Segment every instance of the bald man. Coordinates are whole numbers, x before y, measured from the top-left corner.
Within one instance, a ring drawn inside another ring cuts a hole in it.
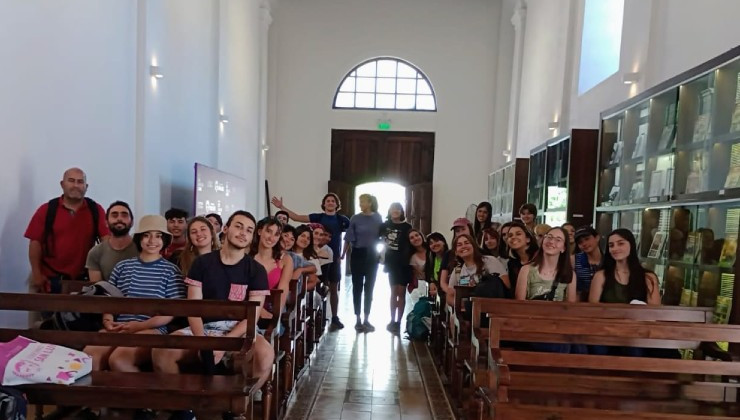
[[[55,198],[40,206],[32,217],[24,236],[30,240],[29,249],[29,258],[31,270],[30,290],[36,292],[61,293],[61,279],[82,279],[85,274],[85,264],[87,254],[97,241],[107,239],[110,234],[106,221],[104,209],[94,201],[85,197],[88,187],[85,172],[78,168],[70,168],[64,172],[60,185],[63,192],[62,197]],[[97,216],[92,215],[96,212]]]

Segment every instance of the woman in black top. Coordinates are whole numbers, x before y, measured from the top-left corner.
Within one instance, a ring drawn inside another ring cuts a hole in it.
[[[509,228],[506,240],[510,254],[510,258],[507,263],[508,273],[512,283],[511,290],[516,290],[516,281],[522,266],[530,263],[539,250],[536,239],[531,231],[523,224],[519,222],[512,222]]]
[[[476,209],[476,214],[474,224],[474,231],[473,233],[476,240],[477,245],[481,248],[483,248],[483,231],[488,228],[490,228],[492,224],[491,220],[492,214],[492,207],[490,203],[485,201],[479,203]]]
[[[412,227],[405,219],[405,211],[400,203],[396,202],[391,204],[388,212],[387,219],[380,227],[380,236],[385,242],[384,271],[388,273],[391,289],[390,309],[391,313],[391,321],[387,327],[388,331],[396,334],[400,333],[400,324],[405,308],[406,288],[411,279],[412,272],[409,264],[411,248],[409,240],[409,233]]]

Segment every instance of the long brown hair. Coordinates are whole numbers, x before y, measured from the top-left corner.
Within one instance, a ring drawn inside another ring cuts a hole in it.
[[[452,245],[452,249],[455,250],[460,239],[465,237],[469,241],[473,249],[473,259],[475,264],[477,268],[477,273],[482,274],[484,266],[483,255],[477,245],[473,236],[469,234],[459,234],[453,241]],[[456,256],[457,265],[460,266],[464,265],[463,259],[455,254]]]
[[[207,218],[202,216],[196,216],[189,221],[187,225],[185,234],[186,238],[186,245],[179,258],[179,265],[182,275],[186,277],[193,262],[200,254],[198,254],[198,250],[193,244],[190,237],[190,230],[193,224],[197,222],[204,223],[209,228],[211,236],[211,251],[215,251],[219,249],[219,244],[213,231],[213,226]]]
[[[559,283],[568,284],[572,282],[573,276],[573,270],[571,264],[571,258],[570,245],[568,241],[568,234],[560,227],[555,227],[548,230],[545,234],[546,235],[555,230],[559,230],[564,236],[564,243],[565,251],[558,256],[557,269],[555,280]],[[540,267],[544,260],[544,252],[540,251],[534,258],[532,262],[532,266]]]
[[[276,217],[269,216],[262,219],[257,223],[251,245],[249,254],[252,256],[256,255],[258,252],[260,240],[260,231],[264,228],[272,226],[278,226],[278,237],[280,237],[282,230],[282,224]],[[279,239],[272,249],[272,258],[277,261],[281,259],[282,255],[282,248]]]

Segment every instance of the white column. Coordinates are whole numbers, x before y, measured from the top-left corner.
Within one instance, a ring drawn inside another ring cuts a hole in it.
[[[521,88],[522,68],[524,44],[524,39],[526,28],[526,0],[518,0],[511,21],[515,29],[515,37],[512,70],[508,131],[507,136],[507,148],[511,153],[507,160],[508,161],[518,156],[516,148],[518,141],[518,129],[520,109],[519,110]],[[526,156],[530,152],[526,150]]]
[[[272,22],[271,9],[270,0],[260,0],[260,92],[259,107],[260,111],[259,124],[259,133],[258,150],[259,162],[257,176],[258,181],[257,212],[258,218],[266,215],[266,199],[264,183],[266,175],[267,133],[268,81],[268,40],[269,28]]]

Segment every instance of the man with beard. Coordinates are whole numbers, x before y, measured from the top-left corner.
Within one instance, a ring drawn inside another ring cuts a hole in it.
[[[102,280],[108,281],[110,275],[115,265],[119,262],[126,259],[136,258],[139,254],[135,245],[129,232],[133,225],[133,215],[128,203],[121,201],[116,201],[110,205],[106,212],[106,220],[112,235],[108,240],[97,245],[91,249],[87,256],[86,268],[87,268],[90,281],[95,282]]]
[[[24,236],[30,240],[29,249],[29,258],[31,269],[30,291],[53,293],[61,293],[61,279],[84,279],[86,256],[99,238],[103,242],[108,239],[110,233],[104,219],[105,213],[101,206],[85,196],[88,186],[85,173],[79,167],[66,170],[60,183],[63,193],[61,197],[53,199],[39,207],[31,219]]]
[[[202,255],[195,259],[185,280],[188,299],[203,300],[255,301],[263,306],[265,297],[270,294],[265,268],[246,253],[252,241],[256,225],[254,217],[248,212],[240,210],[232,214],[225,225],[224,230],[225,239],[223,247],[219,250]],[[241,337],[245,336],[247,329],[246,320],[227,320],[216,318],[188,317],[189,327],[174,332],[175,335]],[[181,349],[152,349],[152,355],[155,372],[170,373],[178,373],[180,364],[186,365],[201,362],[209,363],[204,358],[210,359],[210,355],[199,354],[197,350]],[[274,350],[264,337],[258,335],[255,339],[252,347],[247,356],[254,361],[252,374],[259,379],[255,386],[259,389],[271,375],[274,358]],[[232,367],[230,357],[223,351],[214,351],[212,363],[218,364],[223,360],[226,367]],[[176,412],[169,418],[181,420],[190,420],[194,418],[193,412]]]

